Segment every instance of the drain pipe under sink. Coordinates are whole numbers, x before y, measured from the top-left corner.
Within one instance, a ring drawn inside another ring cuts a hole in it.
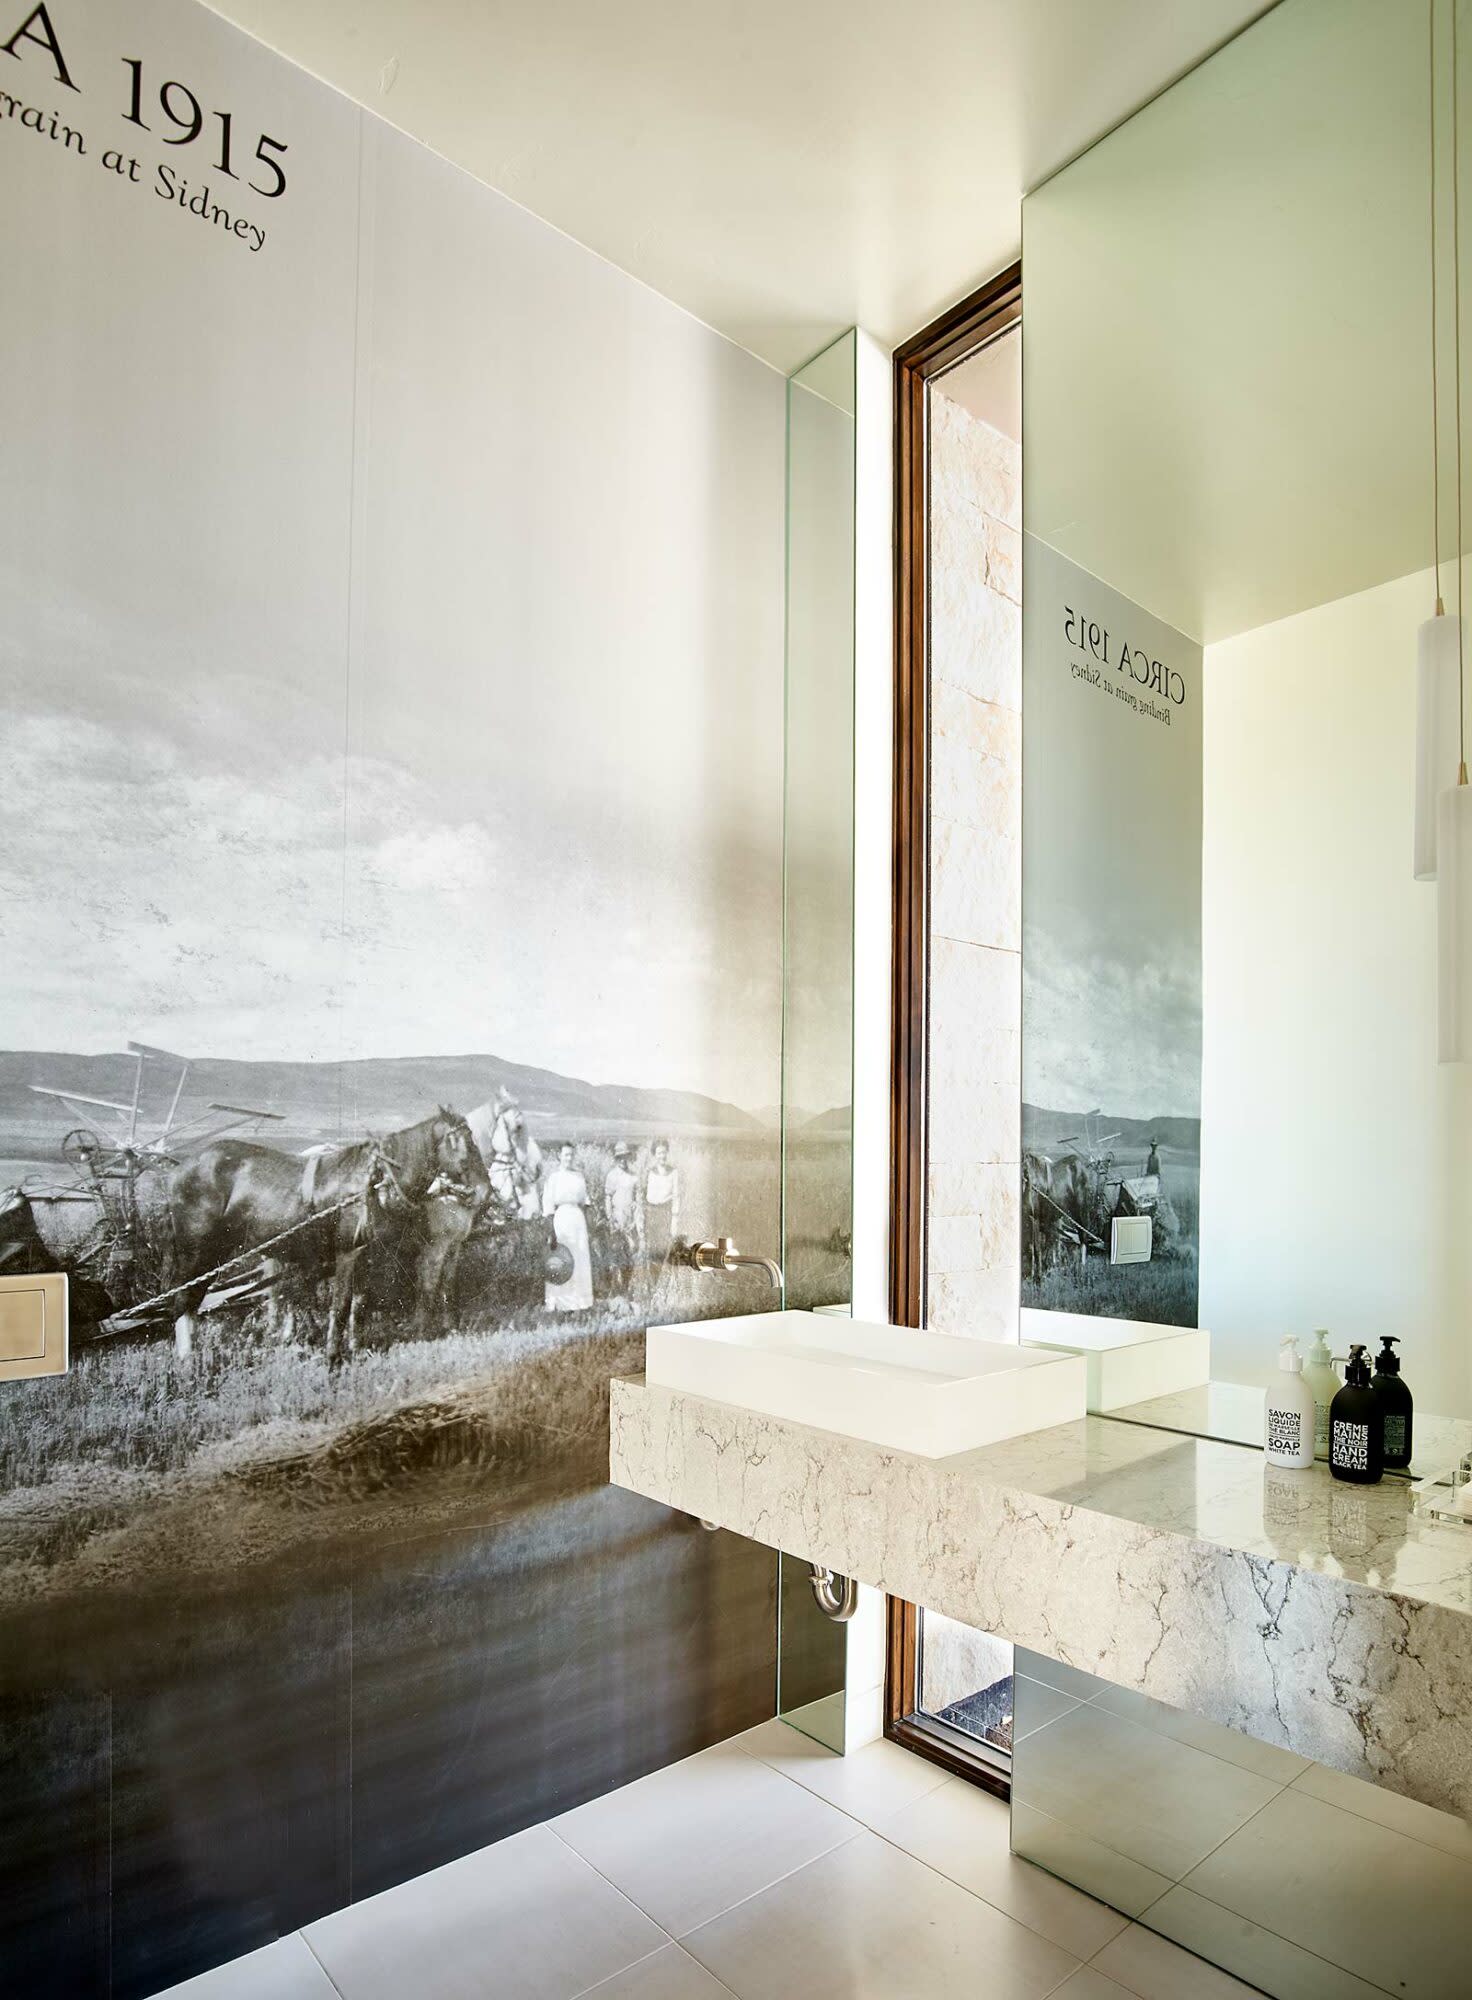
[[[781,1266],[774,1260],[740,1253],[731,1238],[722,1236],[694,1246],[685,1253],[693,1269],[703,1272],[732,1272],[744,1266],[760,1268],[765,1272],[774,1289],[781,1290],[784,1282]],[[810,1562],[810,1585],[815,1603],[825,1617],[836,1623],[846,1623],[854,1617],[858,1602],[858,1584],[853,1578],[840,1575],[828,1567]],[[719,1524],[702,1518],[699,1525],[708,1531],[715,1531]]]
[[[810,1586],[816,1605],[825,1617],[836,1623],[845,1623],[851,1620],[857,1610],[859,1585],[854,1578],[842,1575],[825,1566],[810,1562]],[[716,1532],[721,1524],[701,1517],[698,1525],[708,1532]]]
[[[818,1608],[825,1617],[836,1623],[846,1623],[854,1616],[858,1603],[858,1584],[854,1578],[841,1575],[826,1567],[810,1563],[810,1587]]]

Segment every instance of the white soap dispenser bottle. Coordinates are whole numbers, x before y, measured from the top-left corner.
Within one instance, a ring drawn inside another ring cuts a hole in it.
[[[1342,1384],[1342,1379],[1336,1370],[1330,1350],[1327,1329],[1315,1329],[1311,1350],[1303,1369],[1303,1378],[1312,1392],[1315,1406],[1315,1452],[1317,1457],[1327,1459],[1329,1455],[1329,1431],[1330,1409],[1334,1398]]]
[[[1280,1343],[1279,1374],[1266,1393],[1265,1448],[1268,1460],[1279,1467],[1298,1469],[1310,1467],[1314,1460],[1315,1397],[1302,1375],[1303,1363],[1294,1337],[1287,1336]]]

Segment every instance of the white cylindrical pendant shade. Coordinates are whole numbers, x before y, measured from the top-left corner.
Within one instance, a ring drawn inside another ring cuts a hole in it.
[[[1437,890],[1438,916],[1438,1058],[1441,1063],[1472,1062],[1472,786],[1454,785],[1439,794],[1437,821],[1438,865]]]
[[[1416,880],[1431,881],[1437,877],[1437,826],[1439,794],[1455,783],[1459,758],[1458,696],[1460,665],[1460,619],[1441,613],[1420,625],[1418,639],[1415,801],[1414,824],[1414,875]]]

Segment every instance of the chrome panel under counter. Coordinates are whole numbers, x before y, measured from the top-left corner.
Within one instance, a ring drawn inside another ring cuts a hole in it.
[[[1282,1473],[1249,1448],[1093,1417],[945,1459],[924,1459],[649,1385],[632,1377],[612,1384],[612,1481],[1095,1674],[1441,1809],[1472,1816],[1472,1531],[1418,1517],[1404,1481],[1359,1488],[1334,1482],[1325,1467]]]

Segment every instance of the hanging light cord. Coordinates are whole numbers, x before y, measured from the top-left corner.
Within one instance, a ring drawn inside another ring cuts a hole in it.
[[[1452,106],[1452,203],[1454,310],[1454,406],[1455,428],[1457,611],[1458,615],[1459,785],[1467,786],[1465,673],[1466,625],[1463,615],[1463,576],[1465,567],[1462,518],[1463,494],[1461,396],[1461,313],[1458,136],[1459,98],[1457,0],[1453,0],[1451,11]]]
[[[1440,576],[1439,376],[1438,363],[1437,246],[1436,42],[1436,0],[1428,0],[1430,170],[1429,181],[1430,203],[1431,395],[1432,419],[1433,519],[1433,561],[1436,617],[1444,615]]]

